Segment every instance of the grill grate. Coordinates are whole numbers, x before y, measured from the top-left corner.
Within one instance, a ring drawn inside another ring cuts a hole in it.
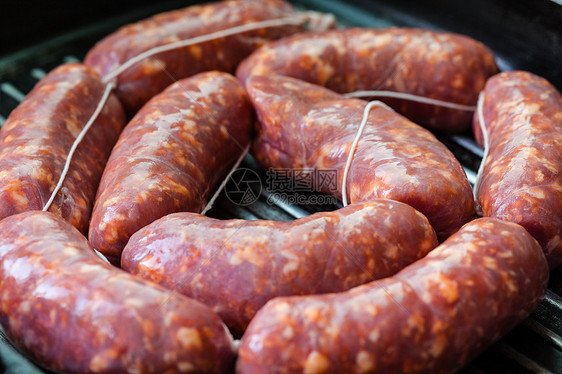
[[[491,373],[562,372],[562,270],[553,270],[545,299],[531,316],[470,364],[462,373]],[[4,123],[11,110],[17,106],[37,81],[45,76],[47,72],[60,63],[81,61],[85,51],[98,39],[118,26],[132,20],[121,17],[112,21],[104,21],[104,27],[89,27],[90,32],[77,31],[74,37],[62,38],[59,43],[46,42],[33,51],[28,50],[15,57],[11,55],[0,60],[0,126]],[[269,202],[273,194],[280,191],[263,189],[259,191],[254,187],[252,191],[258,196],[256,201],[246,206],[235,204],[229,200],[224,191],[207,215],[222,219],[239,218],[251,220],[258,219],[268,219],[288,221],[322,210],[334,210],[342,205],[297,205],[283,201]],[[371,13],[360,12],[348,4],[337,2],[320,2],[316,0],[298,1],[299,6],[332,12],[347,25],[386,27],[398,23],[386,14],[377,18]],[[476,172],[483,156],[483,152],[470,135],[436,135],[449,148],[462,164],[472,185],[476,179]],[[33,372],[38,373],[42,372],[13,350],[5,339],[0,339],[0,369],[3,361],[8,373]],[[266,181],[266,171],[261,169],[251,155],[247,155],[240,166],[255,171],[262,182]],[[401,23],[437,28],[432,24],[427,24],[411,15],[403,16]],[[510,68],[509,61],[502,58],[503,68]],[[140,10],[136,14],[144,14]]]

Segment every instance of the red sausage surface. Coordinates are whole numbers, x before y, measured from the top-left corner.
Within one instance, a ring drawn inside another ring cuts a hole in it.
[[[193,213],[178,213],[166,216],[134,234],[124,249],[121,264],[123,269],[205,303],[217,312],[236,336],[241,336],[253,316],[269,300],[277,296],[312,294],[343,291],[364,283],[392,275],[407,265],[424,256],[438,244],[435,234],[424,215],[405,204],[389,200],[376,200],[371,202],[350,205],[333,212],[317,213],[291,222],[230,220],[223,221],[206,217]]]
[[[439,239],[443,240],[457,230],[474,216],[473,196],[470,185],[461,166],[448,149],[435,138],[431,133],[391,110],[381,107],[374,107],[370,112],[367,124],[356,149],[347,180],[348,199],[351,203],[371,200],[375,198],[388,198],[409,204],[427,217],[435,230]],[[253,146],[253,153],[264,168],[310,168],[322,170],[336,170],[338,182],[336,196],[341,199],[343,172],[351,146],[361,122],[366,101],[346,98],[322,87],[284,76],[253,76],[247,80],[247,90],[259,117],[258,135]],[[325,193],[335,193],[326,189]]]
[[[98,42],[88,53],[84,61],[103,77],[128,60],[151,48],[207,34],[252,22],[296,16],[296,12],[289,3],[281,0],[234,0],[193,6],[160,14],[139,22],[125,26]],[[117,77],[116,93],[130,116],[134,115],[138,109],[152,97],[177,80],[205,71],[218,70],[233,73],[239,63],[254,50],[269,40],[287,36],[303,30],[303,26],[287,25],[261,29],[176,49],[161,53],[137,63]]]
[[[70,225],[52,213],[35,211],[9,217],[0,222],[0,323],[15,346],[39,364],[51,370],[68,373],[164,373],[189,372],[222,374],[232,370],[234,355],[231,338],[223,323],[213,311],[199,302],[169,291],[115,268],[99,258],[82,235]]]
[[[549,274],[547,263],[540,246],[521,226],[491,218],[482,218],[469,223],[424,258],[407,267],[395,276],[367,284],[339,294],[277,298],[266,304],[251,322],[241,342],[237,364],[237,374],[261,373],[279,374],[296,373],[318,374],[337,373],[448,373],[459,369],[531,313],[537,306],[546,289]]]
[[[476,189],[477,206],[480,214],[520,224],[540,242],[552,269],[562,263],[562,95],[546,80],[530,73],[519,71],[511,71],[496,75],[487,82],[484,92],[483,111],[484,124],[488,135],[488,153]],[[475,115],[474,129],[479,143],[484,144],[478,116]]]
[[[243,88],[233,76],[219,72],[207,72],[177,82],[155,97],[141,109],[126,127],[118,141],[111,155],[101,181],[92,215],[89,235],[90,243],[114,264],[119,264],[120,255],[130,236],[139,229],[167,214],[182,211],[200,212],[205,206],[216,185],[224,176],[250,141],[253,116],[251,105]]]
[[[268,75],[275,73],[289,76],[324,86],[337,92],[344,93],[360,90],[386,90],[407,93],[464,105],[475,105],[479,92],[483,89],[486,79],[498,71],[492,52],[482,44],[468,37],[451,33],[407,28],[371,29],[352,28],[318,33],[300,34],[269,43],[256,51],[241,63],[237,71],[238,78],[244,83],[251,75]],[[470,128],[472,113],[409,101],[383,98],[379,98],[413,121],[433,129],[449,132],[460,132]]]
[[[20,212],[43,209],[59,180],[72,145],[78,135],[94,112],[103,94],[104,87],[97,74],[85,65],[74,63],[59,66],[42,79],[10,115],[0,130],[0,219]],[[106,162],[125,124],[125,117],[122,107],[115,96],[111,95],[100,114],[76,150],[63,185],[49,209],[61,216],[82,232],[86,234],[96,191]]]

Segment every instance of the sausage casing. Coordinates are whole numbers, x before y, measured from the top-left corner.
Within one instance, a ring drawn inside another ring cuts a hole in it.
[[[249,142],[252,130],[253,112],[245,91],[235,78],[227,73],[207,72],[177,82],[155,97],[141,109],[126,127],[113,150],[101,180],[91,220],[89,239],[93,246],[115,264],[119,264],[121,252],[131,235],[142,227],[167,214],[182,211],[200,212],[205,206],[217,183],[221,180]]]
[[[253,316],[267,301],[277,296],[311,294],[343,291],[364,283],[392,275],[407,265],[424,256],[438,244],[435,234],[425,216],[405,204],[389,200],[375,200],[370,202],[350,205],[336,211],[318,213],[291,222],[234,220],[222,221],[191,213],[178,213],[166,216],[134,234],[123,251],[121,266],[125,270],[200,301],[213,308],[223,319],[235,336],[241,336]]]
[[[520,224],[540,242],[552,269],[562,262],[562,96],[549,82],[531,73],[519,71],[511,71],[498,74],[489,80],[483,93],[482,113],[488,137],[488,152],[476,188],[477,208],[481,214]],[[475,115],[475,132],[482,145],[483,141],[478,116]]]
[[[266,373],[448,373],[459,369],[531,313],[537,306],[546,289],[549,274],[547,262],[538,243],[521,226],[491,218],[482,218],[469,223],[424,258],[411,265],[392,277],[370,283],[339,294],[277,298],[266,304],[251,322],[241,342],[237,364],[237,374]]]
[[[11,215],[30,210],[42,210],[49,199],[60,177],[72,145],[90,117],[94,112],[103,94],[104,86],[95,72],[83,64],[73,63],[59,66],[42,79],[10,115],[0,131],[0,219]],[[62,186],[49,210],[60,215],[83,233],[87,231],[96,192],[106,162],[125,124],[125,116],[120,103],[114,95],[110,95],[104,107],[78,147],[71,161],[70,168]]]
[[[289,76],[324,86],[337,92],[344,93],[361,90],[385,90],[401,92],[463,105],[475,105],[479,92],[483,89],[486,79],[498,71],[492,52],[482,44],[468,37],[452,33],[406,28],[372,29],[352,28],[324,32],[299,34],[269,43],[254,52],[237,68],[237,75],[244,83],[250,75],[268,75],[275,73]],[[413,121],[433,129],[450,132],[461,132],[470,128],[472,113],[438,106],[381,97],[389,105]]]
[[[9,217],[0,222],[0,323],[16,347],[38,363],[51,370],[69,373],[167,373],[175,372],[224,373],[232,368],[234,356],[231,338],[222,322],[214,312],[199,302],[166,290],[152,283],[133,276],[108,264],[97,256],[83,236],[69,224],[50,212],[33,211]]]
[[[289,3],[281,0],[234,0],[193,6],[163,13],[142,21],[125,26],[98,42],[88,53],[84,62],[93,68],[103,77],[128,60],[152,48],[163,45],[207,34],[248,23],[286,17],[297,16],[296,12]],[[302,26],[287,25],[260,29],[163,52],[139,62],[118,76],[116,93],[130,116],[134,115],[138,109],[152,97],[160,92],[175,81],[204,71],[217,70],[233,73],[240,61],[265,42],[302,31]]]
[[[355,151],[347,180],[348,201],[355,202],[367,201],[376,198],[387,198],[403,202],[410,205],[425,215],[435,230],[439,239],[443,240],[457,230],[474,216],[474,206],[471,188],[463,169],[452,153],[427,130],[413,123],[393,111],[383,107],[373,107],[369,114],[368,121]],[[264,167],[333,170],[337,172],[337,191],[331,190],[321,191],[342,197],[343,171],[354,139],[362,119],[366,101],[346,98],[325,88],[285,76],[269,76],[251,76],[247,82],[247,90],[256,110],[259,121],[258,135],[253,145],[253,154]]]

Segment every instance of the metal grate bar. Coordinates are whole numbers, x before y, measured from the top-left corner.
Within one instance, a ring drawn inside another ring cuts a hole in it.
[[[558,309],[558,313],[562,314],[562,297],[558,295],[549,289],[547,289],[544,301],[545,302],[552,305],[553,306]]]
[[[543,373],[558,372],[555,359],[562,351],[562,322],[560,318],[562,314],[562,279],[557,281],[552,277],[545,298],[533,315],[513,330],[515,334],[505,337],[489,349],[490,354],[485,353],[483,359],[477,359],[461,372],[478,374],[496,372],[500,365],[511,362],[521,370]],[[270,201],[273,192],[263,188],[257,201],[247,206],[240,206],[230,201],[224,191],[208,215],[223,219],[237,218],[249,220],[264,219],[282,220],[286,221],[303,217],[317,211],[334,209],[340,206],[327,206],[297,205],[281,200]],[[39,62],[33,57],[21,62],[25,69],[5,80],[11,82],[0,82],[0,93],[3,97],[0,119],[0,125],[5,121],[10,111],[24,98],[24,93],[37,81],[43,78],[56,62],[72,63],[81,61],[82,52],[73,47],[65,50],[57,49],[49,63]],[[471,184],[476,181],[476,171],[483,156],[483,150],[470,135],[439,135],[439,140],[446,144],[461,163]],[[317,0],[309,0],[307,8],[313,6],[317,8],[322,7],[337,14],[338,18],[342,18],[340,13],[349,9],[345,1],[324,2]],[[538,350],[545,348],[551,356],[544,358],[531,349],[527,350],[522,337],[534,337],[533,343],[539,346]],[[266,173],[249,154],[241,166],[256,171],[262,178]],[[356,18],[361,12],[351,11],[348,18],[350,26],[362,22]],[[377,22],[392,23],[374,15],[369,22],[370,27]],[[500,60],[500,65],[506,69],[512,69],[509,61]],[[21,82],[25,78],[29,82]]]
[[[519,351],[503,342],[501,340],[493,346],[505,356],[515,361],[520,365],[526,369],[534,373],[548,374],[552,373],[552,372],[544,368]]]
[[[531,318],[527,318],[522,324],[524,326],[528,328],[541,337],[557,348],[558,350],[562,351],[562,338],[557,334],[551,330],[535,320]]]
[[[73,63],[80,62],[82,61],[78,58],[74,56],[65,56],[63,59],[64,62],[67,63]]]
[[[463,166],[463,168],[466,174],[468,180],[471,185],[474,185],[476,182],[477,177],[477,173],[467,167]]]
[[[275,205],[287,213],[295,219],[301,218],[306,216],[311,214],[297,205],[290,204],[282,200],[275,200]],[[265,190],[262,193],[265,198],[269,201],[269,200],[272,195],[271,191]]]
[[[25,99],[25,94],[23,93],[13,85],[10,83],[2,83],[0,86],[0,90],[15,100],[19,102],[23,101],[24,97]]]
[[[484,150],[475,142],[475,140],[466,136],[460,135],[452,135],[451,138],[453,140],[459,145],[479,157],[482,158],[484,154]]]
[[[36,79],[36,80],[40,80],[44,77],[45,77],[47,73],[43,70],[38,68],[33,68],[30,73],[32,77]]]

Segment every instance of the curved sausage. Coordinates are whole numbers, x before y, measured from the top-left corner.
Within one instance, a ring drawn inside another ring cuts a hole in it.
[[[562,137],[562,95],[548,82],[542,78],[527,72],[511,71],[496,75],[487,82],[483,95],[482,112],[488,139],[488,151],[476,189],[477,208],[485,216],[489,216],[520,224],[536,238],[542,246],[552,269],[562,263]],[[482,145],[483,143],[478,116],[475,115],[475,132]]]
[[[546,289],[549,274],[546,260],[539,245],[521,226],[489,218],[483,218],[469,223],[424,258],[409,266],[393,277],[373,282],[340,294],[278,298],[266,304],[251,322],[241,342],[237,367],[238,374],[263,373],[308,373],[312,374],[343,373],[448,373],[459,369],[531,313],[537,306]]]
[[[69,373],[170,373],[175,372],[224,373],[232,367],[234,356],[231,338],[218,316],[203,304],[126,273],[108,264],[97,256],[83,236],[71,226],[53,213],[34,211],[9,217],[0,222],[0,323],[16,347],[47,369]]]
[[[389,200],[376,200],[371,202],[350,205],[333,212],[317,213],[291,222],[230,220],[222,221],[191,213],[178,213],[166,216],[134,234],[123,251],[121,266],[125,270],[200,301],[213,308],[236,336],[241,336],[253,316],[269,300],[277,296],[340,292],[364,283],[392,275],[407,265],[424,256],[438,244],[435,233],[423,215],[407,205]]]
[[[20,212],[43,209],[59,180],[72,144],[95,110],[104,92],[104,86],[95,72],[85,65],[74,63],[59,66],[42,79],[10,115],[0,131],[0,219]],[[71,162],[69,171],[59,192],[48,210],[60,215],[83,233],[86,233],[97,187],[110,152],[125,124],[125,117],[122,107],[115,96],[110,95],[108,101],[77,149]]]
[[[394,199],[410,205],[425,215],[435,230],[439,239],[443,240],[457,230],[474,216],[473,198],[470,185],[461,166],[448,149],[435,138],[431,133],[391,110],[381,107],[374,107],[370,112],[367,124],[356,149],[347,180],[348,199],[353,203],[380,198]],[[336,170],[338,179],[336,195],[341,199],[343,172],[351,146],[362,119],[366,101],[354,99],[348,99],[325,88],[284,76],[253,76],[247,80],[247,90],[256,110],[259,120],[258,136],[253,145],[253,153],[262,166],[277,168],[308,168]],[[335,194],[332,189],[321,192]]]
[[[298,14],[289,3],[281,0],[235,0],[192,6],[183,9],[162,13],[142,21],[125,26],[98,42],[88,53],[84,61],[103,77],[128,60],[154,47],[207,34],[252,22],[295,16]],[[287,25],[261,29],[218,39],[161,53],[136,64],[118,76],[116,92],[130,117],[145,103],[152,97],[177,80],[205,71],[218,70],[233,73],[239,62],[257,48],[269,40],[293,34],[304,29],[300,26]]]
[[[141,109],[126,127],[114,148],[102,177],[91,219],[89,238],[92,245],[113,263],[118,265],[122,250],[132,234],[153,221],[170,213],[182,211],[200,212],[206,204],[216,185],[250,142],[253,117],[252,107],[243,88],[233,76],[219,72],[207,72],[177,82],[155,97]]]
[[[243,83],[252,75],[278,73],[321,85],[340,93],[346,93],[359,90],[387,90],[408,93],[458,104],[475,105],[479,92],[483,89],[486,79],[498,71],[492,52],[482,44],[468,37],[452,33],[406,28],[372,29],[351,28],[347,29],[295,35],[265,45],[248,57],[238,68],[237,76]],[[409,101],[380,98],[413,121],[433,129],[449,132],[461,132],[470,128],[472,113]]]

